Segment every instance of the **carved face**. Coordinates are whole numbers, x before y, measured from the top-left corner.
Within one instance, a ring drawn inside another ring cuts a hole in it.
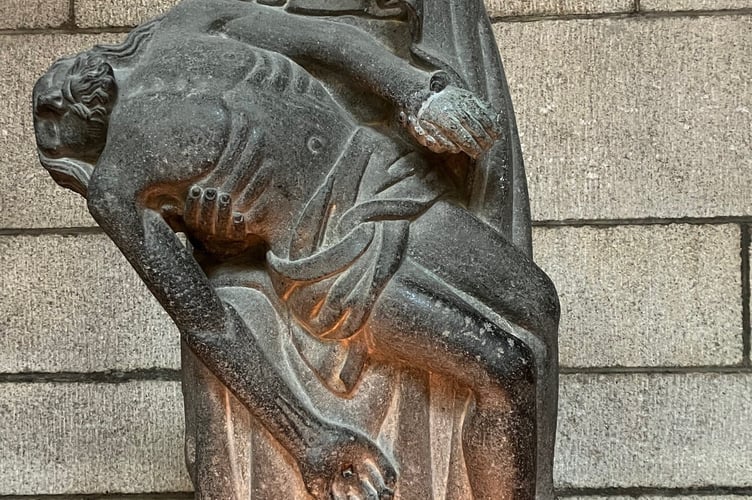
[[[35,134],[38,148],[41,154],[52,159],[65,157],[95,163],[104,147],[106,137],[108,106],[114,86],[111,68],[100,58],[95,59],[83,55],[73,59],[63,60],[57,63],[37,83],[33,92]],[[107,80],[106,84],[96,80],[91,69],[95,64],[99,66],[99,71]]]

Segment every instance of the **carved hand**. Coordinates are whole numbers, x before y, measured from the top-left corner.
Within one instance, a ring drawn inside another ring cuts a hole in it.
[[[454,86],[448,86],[442,90],[432,94],[422,102],[417,110],[402,116],[411,135],[423,146],[436,153],[455,153],[464,152],[474,159],[486,151],[502,133],[497,113],[487,104],[470,91]]]
[[[393,498],[397,472],[391,458],[371,439],[361,432],[324,419],[300,397],[299,390],[290,387],[277,373],[285,368],[276,365],[258,348],[255,338],[248,325],[232,305],[224,303],[225,325],[217,331],[184,331],[184,340],[206,365],[219,377],[291,454],[297,461],[306,487],[315,500],[388,500]]]
[[[185,203],[183,214],[184,223],[190,235],[197,241],[201,243],[206,250],[216,255],[238,253],[244,250],[250,242],[246,234],[246,222],[242,213],[233,211],[233,201],[231,195],[212,188],[205,188],[195,185],[190,188]]]
[[[398,474],[392,462],[379,448],[374,442],[359,432],[343,427],[334,426],[327,430],[322,430],[314,441],[310,442],[306,452],[307,458],[300,461],[301,472],[311,495],[317,500],[392,500]]]

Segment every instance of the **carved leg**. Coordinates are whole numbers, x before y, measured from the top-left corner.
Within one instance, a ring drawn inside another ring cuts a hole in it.
[[[235,335],[223,336],[209,333],[184,337],[185,342],[201,360],[237,397],[288,452],[296,460],[310,494],[318,500],[346,498],[350,494],[376,499],[389,498],[396,479],[396,472],[388,457],[384,455],[375,443],[361,432],[327,420],[313,407],[306,393],[295,380],[280,350],[271,348],[274,339],[279,339],[279,329],[283,327],[271,305],[261,293],[241,287],[218,289],[218,293],[228,305],[228,312],[236,323],[231,330]]]
[[[186,420],[185,459],[194,488],[196,500],[226,499],[233,500],[251,500],[251,438],[252,426],[249,412],[230,393],[228,389],[195,357],[188,347],[183,344],[181,348],[184,403]]]
[[[475,498],[553,499],[552,463],[556,413],[556,335],[559,311],[554,288],[543,272],[501,236],[460,208],[441,202],[411,225],[409,244],[403,264],[380,296],[369,321],[368,330],[375,349],[380,355],[454,377],[471,388],[476,396],[473,411],[466,416],[463,446]]]
[[[376,350],[384,357],[453,377],[475,391],[475,401],[465,417],[463,433],[463,450],[474,498],[478,500],[501,499],[505,500],[532,499],[535,488],[536,419],[535,414],[535,388],[532,355],[522,342],[494,325],[455,297],[437,293],[435,286],[428,290],[411,280],[399,278],[393,280],[384,291],[372,315],[368,328]]]

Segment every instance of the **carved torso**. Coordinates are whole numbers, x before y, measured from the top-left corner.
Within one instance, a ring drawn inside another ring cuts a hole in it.
[[[273,282],[278,292],[312,334],[342,339],[356,333],[376,296],[398,264],[409,222],[449,189],[448,181],[409,146],[367,127],[360,126],[308,72],[285,56],[207,35],[195,42],[206,58],[168,58],[162,50],[147,57],[128,79],[139,83],[123,94],[117,113],[147,113],[155,117],[150,126],[128,131],[115,129],[113,133],[126,134],[139,144],[140,162],[155,180],[144,194],[145,204],[156,210],[180,208],[191,184],[230,193],[245,219],[248,238],[257,237],[271,249]],[[170,177],[175,164],[179,165],[182,178],[160,183],[157,177]],[[235,72],[226,72],[226,61],[232,61]],[[191,63],[193,71],[185,73],[178,69]],[[313,265],[311,258],[328,262]],[[189,234],[200,241],[202,234]]]

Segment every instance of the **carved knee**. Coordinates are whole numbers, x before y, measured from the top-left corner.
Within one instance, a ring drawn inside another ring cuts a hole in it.
[[[505,389],[522,384],[535,383],[536,375],[536,360],[532,349],[522,340],[499,328],[495,328],[488,333],[488,337],[484,343],[484,351],[480,358],[482,369],[492,385],[496,387]]]

